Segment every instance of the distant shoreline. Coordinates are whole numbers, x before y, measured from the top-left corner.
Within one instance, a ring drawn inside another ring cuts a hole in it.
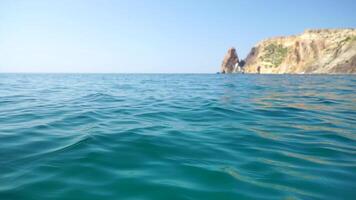
[[[228,49],[221,66],[220,73],[236,73],[240,72],[249,73],[274,74],[356,74],[356,29],[350,28],[344,29],[325,29],[307,30],[299,35],[295,35],[279,37],[274,37],[260,41],[253,47],[248,55],[245,59],[240,60],[234,47]]]

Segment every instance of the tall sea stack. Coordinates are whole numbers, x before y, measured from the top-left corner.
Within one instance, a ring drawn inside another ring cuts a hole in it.
[[[236,63],[240,62],[239,61],[235,48],[230,48],[225,56],[221,66],[221,73],[232,73],[234,70]]]

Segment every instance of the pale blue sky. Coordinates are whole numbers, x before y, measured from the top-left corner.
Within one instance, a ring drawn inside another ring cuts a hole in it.
[[[145,73],[212,73],[218,71],[223,57],[227,49],[231,46],[236,47],[240,57],[244,58],[254,44],[260,40],[268,37],[282,35],[297,34],[308,28],[331,28],[356,27],[356,1],[316,0],[289,1],[285,0],[273,0],[269,1],[261,0],[250,1],[246,0],[138,0],[31,0],[0,0],[0,72],[58,72]]]

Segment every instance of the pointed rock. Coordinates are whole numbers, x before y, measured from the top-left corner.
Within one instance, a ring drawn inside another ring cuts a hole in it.
[[[232,73],[234,70],[235,66],[239,61],[235,48],[230,48],[225,56],[221,66],[221,73]]]

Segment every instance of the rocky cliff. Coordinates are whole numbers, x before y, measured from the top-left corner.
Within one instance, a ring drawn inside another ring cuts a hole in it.
[[[225,56],[221,66],[221,73],[232,73],[234,70],[236,63],[240,62],[239,61],[235,48],[230,48]]]
[[[259,67],[261,73],[284,74],[282,73],[303,74],[326,73],[334,74],[341,73],[356,73],[356,29],[325,29],[321,30],[308,30],[301,34],[293,36],[272,38],[264,40],[257,44],[251,51],[245,60],[244,70],[248,73],[257,73]]]

